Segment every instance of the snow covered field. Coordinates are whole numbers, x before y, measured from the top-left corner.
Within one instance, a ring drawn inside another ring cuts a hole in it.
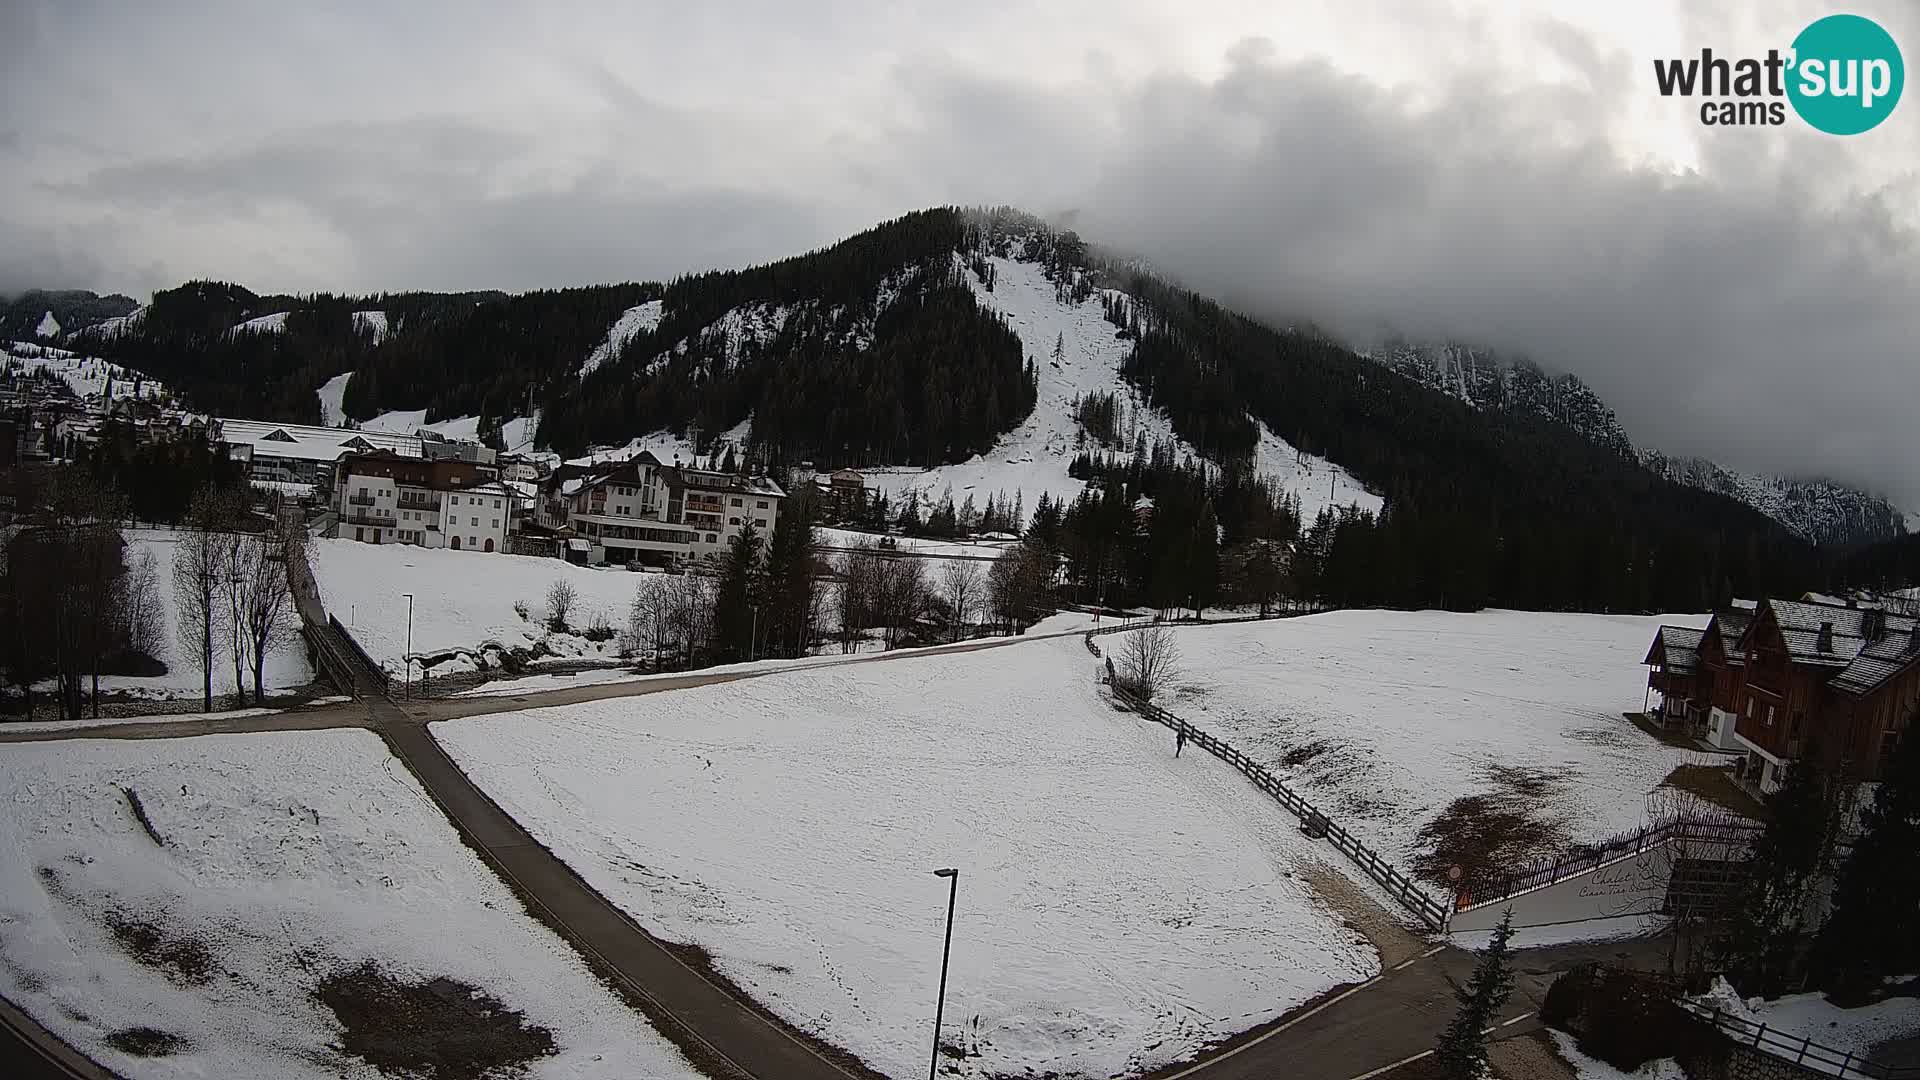
[[[327,612],[347,625],[364,648],[396,677],[403,676],[408,624],[408,592],[413,593],[412,644],[414,654],[429,657],[458,650],[473,653],[490,641],[510,650],[544,640],[554,655],[612,659],[615,641],[591,642],[574,634],[548,635],[543,622],[548,592],[555,580],[567,580],[579,595],[569,623],[576,630],[586,629],[599,617],[615,628],[623,627],[641,575],[620,569],[593,569],[550,558],[432,549],[407,545],[374,545],[339,539],[316,539],[309,543],[309,555]],[[473,669],[470,659],[452,659],[431,668],[434,675]],[[514,609],[515,602],[525,602],[530,618],[523,619]]]
[[[1175,759],[1165,730],[1109,709],[1092,688],[1093,662],[1078,637],[897,662],[845,664],[664,694],[435,724],[434,733],[471,777],[599,890],[657,934],[706,947],[721,970],[786,1019],[849,1049],[889,1076],[924,1070],[947,895],[934,867],[960,868],[946,1040],[969,1055],[952,1063],[966,1076],[1046,1074],[1109,1076],[1153,1068],[1269,1018],[1333,985],[1375,973],[1376,954],[1311,897],[1299,869],[1318,854],[1279,808],[1226,765],[1199,753]]]
[[[125,560],[130,567],[145,551],[152,551],[157,558],[165,654],[155,658],[167,663],[167,674],[155,677],[103,676],[100,681],[102,690],[159,698],[198,699],[202,693],[202,673],[197,662],[187,657],[182,648],[172,581],[172,560],[177,547],[177,533],[163,529],[127,529]],[[296,644],[268,656],[263,681],[269,693],[308,686],[315,677],[302,645]],[[231,654],[223,649],[214,669],[215,696],[233,693]],[[251,673],[247,674],[247,691],[251,694]]]
[[[1537,778],[1545,783],[1530,804],[1564,823],[1572,840],[1595,839],[1644,824],[1646,795],[1678,764],[1702,756],[1662,745],[1631,726],[1620,714],[1642,707],[1646,683],[1640,661],[1659,623],[1705,626],[1706,616],[1647,617],[1490,611],[1480,613],[1341,611],[1295,619],[1179,629],[1180,675],[1163,705],[1259,759],[1388,858],[1405,859],[1415,850],[1417,830],[1460,795],[1508,791],[1514,782]]]
[[[336,1049],[343,1025],[312,993],[331,978],[369,960],[401,980],[452,978],[476,987],[550,1031],[558,1053],[532,1063],[532,1076],[692,1078],[699,1075],[639,1017],[603,987],[564,943],[525,914],[518,900],[488,872],[374,735],[356,730],[129,742],[86,741],[9,746],[0,756],[0,992],[108,1068],[138,1077],[375,1077],[382,1074]],[[145,1027],[185,1040],[171,1055],[136,1058],[113,1047],[108,1036]],[[133,788],[166,847],[155,845],[132,814],[120,789]]]

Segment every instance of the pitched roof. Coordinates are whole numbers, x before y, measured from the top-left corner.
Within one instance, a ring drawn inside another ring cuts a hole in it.
[[[229,444],[253,446],[255,457],[272,457],[321,461],[336,461],[341,454],[361,449],[387,450],[408,458],[421,458],[424,454],[421,440],[413,436],[362,430],[275,423],[237,418],[218,418],[218,441]]]
[[[1823,666],[1846,667],[1869,645],[1875,622],[1879,624],[1879,633],[1910,632],[1915,624],[1914,618],[1888,614],[1883,606],[1868,602],[1857,606],[1789,601],[1768,601],[1793,662]]]
[[[1719,635],[1722,649],[1730,663],[1744,663],[1747,654],[1740,647],[1742,638],[1755,617],[1755,602],[1735,599],[1731,608],[1716,612],[1708,627]]]
[[[1650,662],[1657,656],[1665,671],[1676,674],[1692,674],[1698,670],[1698,649],[1706,633],[1700,629],[1668,625],[1661,625],[1656,633],[1655,650],[1649,653]]]

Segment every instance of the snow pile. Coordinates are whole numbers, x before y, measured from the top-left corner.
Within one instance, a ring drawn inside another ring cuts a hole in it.
[[[375,545],[340,539],[316,539],[309,544],[309,555],[327,612],[348,626],[359,644],[396,677],[404,676],[408,620],[407,592],[413,593],[412,644],[414,654],[427,658],[433,675],[472,669],[483,647],[491,642],[506,650],[531,648],[538,643],[555,656],[614,659],[617,641],[592,642],[576,634],[549,634],[543,622],[549,589],[557,579],[570,583],[579,597],[569,621],[577,632],[602,619],[613,628],[623,627],[641,576],[619,569],[593,569],[550,558],[425,548],[408,545]],[[530,617],[522,619],[514,609],[515,602],[525,603]]]
[[[389,333],[389,320],[386,312],[382,310],[366,310],[352,312],[353,325],[356,331],[370,334],[374,345],[379,345]]]
[[[951,1076],[1116,1075],[1173,1062],[1378,967],[1373,950],[1316,902],[1298,871],[1319,853],[1280,808],[1227,766],[1201,753],[1176,759],[1166,730],[1114,711],[1094,693],[1091,660],[1077,636],[980,651],[829,666],[654,695],[436,724],[432,731],[468,773],[538,838],[650,931],[706,948],[722,971],[786,1020],[848,1049],[887,1076],[923,1071],[948,898],[934,867],[960,868],[945,1041],[965,1056],[945,1059]]]
[[[348,423],[343,407],[343,400],[346,389],[354,373],[350,371],[332,377],[315,391],[319,401],[323,427],[345,427]]]
[[[663,315],[663,301],[653,300],[627,309],[614,323],[603,340],[595,346],[579,369],[579,377],[584,378],[621,352],[632,339],[642,333],[648,333],[656,329]]]
[[[36,327],[36,336],[40,338],[54,338],[60,334],[62,327],[51,311],[47,310]]]
[[[1574,1069],[1580,1080],[1690,1080],[1686,1072],[1674,1059],[1657,1059],[1646,1063],[1633,1073],[1627,1073],[1607,1063],[1583,1054],[1578,1048],[1576,1038],[1558,1030],[1548,1029],[1560,1054]]]
[[[1415,851],[1417,831],[1457,797],[1510,791],[1513,780],[1542,781],[1545,793],[1529,797],[1541,812],[1564,821],[1575,841],[1597,839],[1645,824],[1645,796],[1677,765],[1700,756],[1661,744],[1633,727],[1621,713],[1641,708],[1647,682],[1640,662],[1658,624],[1705,626],[1706,616],[1621,616],[1489,611],[1479,613],[1344,611],[1286,620],[1179,629],[1180,681],[1165,707],[1237,745],[1390,859],[1405,861]]]
[[[290,312],[278,312],[243,321],[231,328],[230,333],[284,333],[285,324]]]
[[[0,992],[83,1052],[122,1075],[146,1077],[374,1075],[371,1069],[335,1048],[343,1031],[330,1010],[309,996],[321,979],[369,961],[408,981],[446,976],[473,985],[551,1031],[560,1053],[532,1064],[533,1076],[698,1076],[670,1045],[603,987],[567,945],[526,915],[519,901],[470,852],[423,792],[369,732],[329,731],[128,742],[90,741],[8,747],[0,768]],[[156,1029],[186,1042],[171,1055],[136,1058],[111,1047],[107,1036],[133,1028]],[[155,845],[134,817],[121,789],[131,789],[166,846]]]
[[[1770,1034],[1767,1041],[1806,1039],[1844,1055],[1867,1058],[1875,1045],[1894,1039],[1906,1039],[1920,1034],[1920,999],[1896,996],[1868,1006],[1848,1009],[1835,1006],[1818,993],[1787,995],[1771,1002],[1759,997],[1745,999],[1723,978],[1717,977],[1709,991],[1694,1000],[1750,1024],[1765,1024]]]

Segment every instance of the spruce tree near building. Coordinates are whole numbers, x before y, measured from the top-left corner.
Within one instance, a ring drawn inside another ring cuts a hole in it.
[[[813,637],[815,598],[813,572],[816,550],[812,523],[815,510],[811,484],[796,485],[776,519],[768,549],[760,630],[766,656],[795,657],[805,655]]]
[[[1767,824],[1740,869],[1740,883],[1726,919],[1711,949],[1735,986],[1744,994],[1775,998],[1800,982],[1799,950],[1808,928],[1805,921],[1811,891],[1831,856],[1836,820],[1833,780],[1814,763],[1821,761],[1819,746],[1810,744],[1788,773],[1780,788],[1766,798]]]
[[[741,530],[725,558],[715,601],[714,630],[716,660],[721,663],[747,660],[752,652],[758,618],[757,605],[760,595],[758,584],[761,539],[750,521]]]
[[[1865,1003],[1880,990],[1886,977],[1911,973],[1920,967],[1920,750],[1911,718],[1869,807],[1862,816],[1862,828],[1839,875],[1833,908],[1816,939],[1811,960],[1815,982],[1840,1004]]]
[[[1487,946],[1481,951],[1468,985],[1455,991],[1461,1007],[1435,1048],[1435,1059],[1441,1075],[1449,1080],[1481,1080],[1489,1075],[1486,1035],[1513,990],[1509,942],[1513,933],[1510,909],[1504,913]]]

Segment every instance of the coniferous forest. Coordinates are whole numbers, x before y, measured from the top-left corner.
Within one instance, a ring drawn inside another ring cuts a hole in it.
[[[1079,239],[1016,212],[942,209],[912,213],[822,250],[747,270],[693,274],[664,284],[624,284],[526,293],[259,296],[238,285],[200,281],[164,292],[114,333],[83,336],[85,349],[162,379],[211,412],[317,422],[319,384],[351,370],[342,406],[353,419],[399,409],[427,409],[428,421],[479,414],[482,432],[538,409],[540,445],[568,454],[666,428],[690,435],[699,447],[752,416],[746,460],[756,467],[926,465],[966,460],[1024,421],[1036,405],[1036,362],[1002,320],[974,299],[995,284],[990,254],[1041,264],[1063,299],[1099,301],[1117,339],[1130,343],[1122,373],[1204,460],[1175,460],[1174,448],[1125,444],[1116,422],[1121,403],[1092,396],[1073,405],[1091,441],[1072,474],[1096,482],[1079,503],[1046,508],[1072,580],[1144,601],[1188,604],[1248,542],[1290,543],[1293,587],[1336,604],[1698,611],[1737,595],[1788,594],[1826,582],[1828,556],[1742,503],[1663,479],[1617,451],[1542,417],[1478,410],[1369,361],[1310,328],[1278,330],[1124,264],[1104,261]],[[1249,474],[1261,422],[1301,450],[1337,462],[1386,501],[1381,514],[1330,514],[1311,521]],[[586,364],[622,313],[643,306],[651,316]],[[241,322],[286,312],[282,332],[235,331]],[[1195,529],[1204,517],[1217,527],[1201,556]]]

